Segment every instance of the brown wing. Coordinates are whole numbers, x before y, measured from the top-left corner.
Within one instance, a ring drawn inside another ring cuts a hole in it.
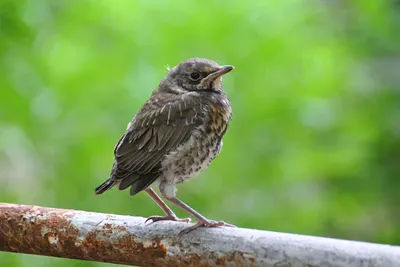
[[[112,172],[112,178],[116,180],[120,180],[119,189],[123,190],[131,185],[131,196],[148,187],[159,176],[161,169],[161,163],[164,156],[173,149],[188,140],[194,128],[200,125],[205,118],[201,111],[202,105],[194,101],[190,98],[183,98],[180,96],[176,96],[165,103],[155,102],[151,98],[133,120],[126,134],[121,138],[114,151],[115,157],[115,161]]]

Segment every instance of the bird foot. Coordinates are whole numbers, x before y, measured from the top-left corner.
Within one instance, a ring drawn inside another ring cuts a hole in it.
[[[226,223],[222,221],[216,221],[207,220],[203,221],[199,221],[195,224],[184,229],[179,233],[179,237],[180,236],[184,235],[200,227],[222,227],[220,226],[231,227],[236,228],[236,226],[231,224]]]
[[[149,224],[154,223],[160,221],[172,221],[181,222],[185,222],[187,223],[191,221],[191,219],[189,218],[182,218],[182,219],[175,216],[169,215],[165,216],[152,216],[146,219],[145,223],[149,222],[147,221],[153,221]]]

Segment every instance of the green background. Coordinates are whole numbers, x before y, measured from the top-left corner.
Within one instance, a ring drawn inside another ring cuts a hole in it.
[[[224,85],[232,103],[234,118],[225,137],[222,153],[200,177],[178,187],[178,197],[209,218],[221,220],[243,227],[384,243],[400,245],[400,27],[399,6],[392,1],[316,1],[296,0],[242,1],[152,1],[118,0],[76,1],[32,0],[28,1],[0,0],[0,201],[110,213],[148,216],[163,213],[145,193],[129,198],[129,192],[112,190],[101,196],[94,196],[93,189],[107,178],[112,164],[114,146],[132,117],[167,73],[166,66],[173,66],[190,57],[206,57],[223,64],[235,65],[236,69],[225,77]],[[107,264],[5,253],[0,253],[0,266],[103,266]],[[180,217],[185,214],[175,209]]]

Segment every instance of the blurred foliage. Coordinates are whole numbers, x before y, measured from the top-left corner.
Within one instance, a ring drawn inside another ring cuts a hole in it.
[[[233,106],[234,118],[225,138],[223,152],[199,178],[179,186],[178,196],[207,217],[224,220],[242,227],[396,244],[400,245],[400,63],[399,6],[390,1],[361,0],[353,1],[306,1],[302,0],[238,1],[210,1],[48,0],[0,0],[0,183],[0,201],[140,216],[147,216],[163,213],[145,193],[131,198],[127,192],[112,191],[100,196],[93,195],[93,189],[107,178],[112,163],[114,146],[131,118],[149,96],[166,72],[166,65],[172,66],[190,57],[204,57],[235,66],[236,70],[225,77],[224,84]],[[106,264],[1,253],[0,266],[98,266]]]

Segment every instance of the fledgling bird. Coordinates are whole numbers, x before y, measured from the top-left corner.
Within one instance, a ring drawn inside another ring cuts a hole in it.
[[[222,145],[222,140],[232,116],[232,110],[228,97],[222,89],[222,76],[234,69],[233,65],[220,66],[215,62],[207,59],[197,58],[191,58],[172,68],[162,80],[149,99],[139,111],[128,125],[126,133],[121,137],[114,150],[115,159],[109,179],[95,189],[95,194],[101,194],[114,186],[118,186],[121,191],[130,187],[130,195],[134,195],[143,190],[153,199],[167,216],[151,216],[147,220],[157,221],[166,220],[189,222],[189,218],[180,219],[175,214],[156,193],[151,186],[158,186],[161,194],[164,198],[196,218],[198,223],[184,229],[181,233],[187,233],[199,227],[234,226],[224,222],[209,220],[180,200],[176,196],[176,185],[195,176],[208,167],[210,163],[220,152]]]

